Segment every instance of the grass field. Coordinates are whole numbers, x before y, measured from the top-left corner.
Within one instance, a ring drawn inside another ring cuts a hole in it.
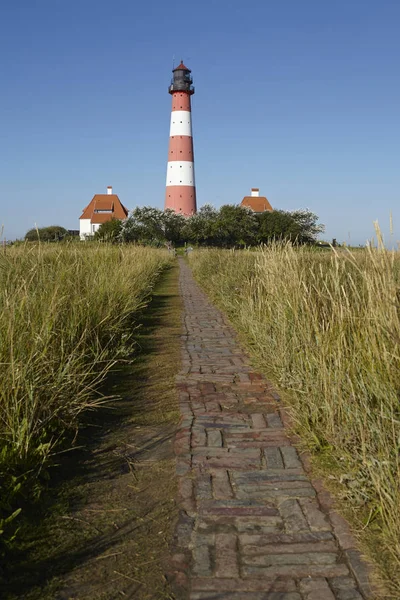
[[[165,573],[178,510],[176,503],[177,483],[173,440],[179,420],[179,409],[175,379],[180,368],[181,304],[178,288],[178,265],[163,272],[152,292],[151,301],[135,316],[141,326],[135,332],[132,350],[134,360],[121,364],[108,375],[102,387],[102,392],[115,398],[100,409],[81,415],[79,432],[72,451],[57,456],[57,467],[50,470],[52,477],[45,491],[28,515],[18,520],[21,526],[16,543],[3,562],[0,574],[0,597],[4,600],[52,600],[56,598],[78,598],[82,600],[108,600],[116,598],[134,598],[138,600],[172,599]]]
[[[380,247],[353,254],[346,251],[317,253],[307,249],[276,245],[263,248],[256,252],[209,250],[192,252],[189,259],[195,275],[210,295],[228,315],[247,343],[253,356],[265,373],[286,393],[296,427],[340,493],[343,506],[352,511],[352,520],[371,555],[380,562],[381,572],[400,591],[400,458],[400,257]]]
[[[0,256],[0,477],[2,491],[0,505],[0,540],[9,541],[15,528],[16,506],[31,501],[41,490],[40,480],[47,476],[45,466],[58,449],[68,449],[70,443],[65,443],[66,431],[76,429],[81,412],[97,408],[105,400],[98,390],[105,376],[117,360],[123,359],[136,326],[135,313],[142,307],[159,275],[171,259],[166,251],[132,247],[116,247],[105,245],[74,245],[30,245],[8,248]]]

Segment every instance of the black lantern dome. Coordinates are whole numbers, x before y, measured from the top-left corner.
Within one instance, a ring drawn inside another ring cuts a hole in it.
[[[178,67],[173,69],[173,75],[169,89],[169,93],[171,94],[178,91],[182,91],[187,93],[191,95],[194,94],[193,80],[191,76],[191,70],[186,67],[182,60]]]

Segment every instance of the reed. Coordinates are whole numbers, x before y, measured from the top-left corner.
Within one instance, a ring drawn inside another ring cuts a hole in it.
[[[234,324],[243,334],[253,354],[268,376],[283,390],[288,390],[291,412],[297,428],[313,452],[327,457],[333,471],[344,487],[347,503],[354,507],[360,530],[379,532],[379,559],[388,576],[400,586],[399,568],[400,556],[400,404],[400,258],[397,253],[385,250],[382,245],[353,253],[341,250],[321,253],[304,248],[276,244],[259,249],[255,252],[210,250],[193,252],[189,258],[195,275],[211,296],[229,316]]]
[[[35,481],[49,458],[57,449],[67,429],[76,428],[81,412],[97,408],[104,400],[98,389],[106,374],[123,354],[134,330],[136,313],[142,307],[161,271],[171,260],[166,251],[137,247],[117,247],[105,244],[44,245],[36,244],[8,248],[0,254],[0,481],[2,485],[2,499],[0,506],[0,530],[11,522],[10,515],[16,506],[15,497],[19,495],[27,480]],[[30,494],[35,486],[29,485]]]

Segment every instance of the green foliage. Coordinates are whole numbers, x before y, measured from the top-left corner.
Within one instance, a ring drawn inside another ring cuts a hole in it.
[[[150,207],[136,208],[122,224],[119,239],[124,242],[136,242],[149,245],[159,246],[169,243],[180,245],[187,243],[203,246],[230,247],[242,247],[257,245],[261,243],[269,243],[274,240],[290,241],[302,244],[308,244],[315,243],[318,234],[324,230],[324,226],[318,224],[318,216],[307,210],[300,210],[293,212],[277,211],[255,214],[251,209],[237,205],[224,205],[220,209],[216,209],[210,205],[205,205],[194,215],[186,218],[170,210],[164,211]]]
[[[175,212],[175,211],[169,209],[164,211],[161,219],[163,231],[164,239],[168,242],[170,242],[175,245],[179,245],[183,244],[185,240],[184,235],[184,231],[186,223],[186,220],[184,216]]]
[[[220,208],[216,222],[217,234],[217,245],[224,247],[232,247],[236,246],[241,247],[250,246],[257,243],[258,222],[257,217],[251,209],[236,205],[225,205]]]
[[[298,226],[299,230],[297,241],[300,243],[314,243],[318,235],[324,232],[325,228],[323,224],[318,224],[318,219],[317,215],[306,209],[300,209],[289,213],[288,213]]]
[[[68,231],[64,228],[56,225],[46,227],[37,229],[38,228],[33,228],[28,231],[25,236],[25,241],[35,242],[39,241],[46,242],[56,242],[61,241],[64,237],[68,235]]]
[[[324,231],[324,226],[318,223],[318,216],[307,210],[299,210],[291,212],[276,210],[272,212],[267,212],[257,215],[259,221],[258,238],[258,242],[267,244],[273,241],[288,241],[298,244],[315,244],[318,234]]]
[[[100,225],[99,229],[95,232],[94,237],[95,240],[104,241],[114,243],[118,241],[122,228],[122,221],[118,219],[112,219]]]
[[[289,240],[295,242],[301,234],[301,227],[293,218],[290,213],[283,211],[277,210],[272,212],[265,212],[257,216],[259,221],[258,236],[258,242],[266,244],[274,240]]]
[[[185,218],[171,210],[163,211],[159,209],[150,207],[137,207],[123,223],[120,238],[124,242],[136,242],[147,245],[160,246],[170,242],[176,245],[183,243],[183,232],[186,222]]]
[[[217,225],[218,211],[212,206],[207,204],[201,207],[199,211],[188,219],[184,230],[185,240],[197,245],[214,245],[217,241]]]

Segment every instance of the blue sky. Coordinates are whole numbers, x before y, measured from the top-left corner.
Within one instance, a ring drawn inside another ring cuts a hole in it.
[[[105,0],[5,0],[1,3],[0,72],[0,172],[1,178],[0,223],[4,223],[6,239],[21,238],[29,227],[56,224],[78,229],[80,213],[95,193],[103,193],[109,184],[129,209],[141,204],[163,207],[171,99],[167,92],[174,57],[191,67],[197,91],[192,101],[198,204],[239,203],[252,187],[259,187],[274,207],[289,210],[308,206],[326,225],[325,238],[360,244],[373,235],[373,221],[378,219],[388,237],[389,214],[392,210],[396,240],[400,238],[399,150],[400,130],[399,30],[400,4],[397,0],[338,0],[332,3],[319,0],[246,1],[206,0],[196,2]]]

